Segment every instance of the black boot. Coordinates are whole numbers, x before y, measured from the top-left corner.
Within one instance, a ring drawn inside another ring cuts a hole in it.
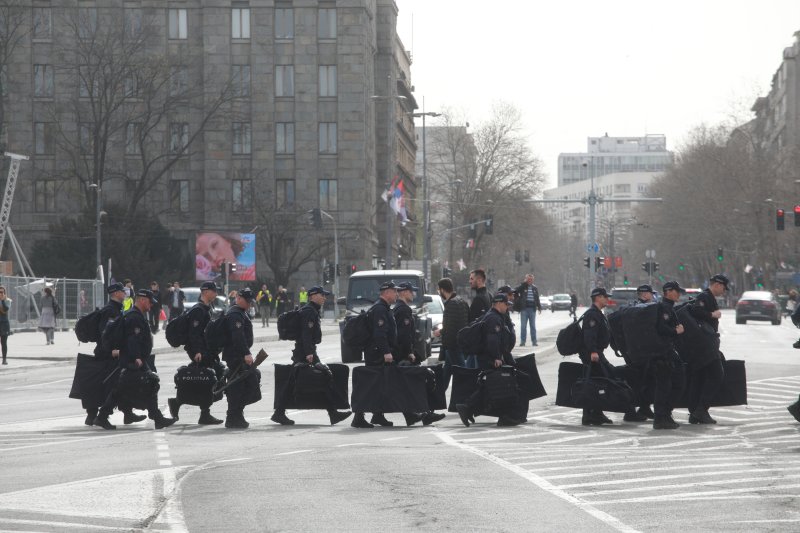
[[[430,425],[436,422],[440,421],[445,418],[445,413],[437,413],[430,411],[432,412],[425,413],[422,418],[423,425],[426,426]]]
[[[97,408],[89,408],[91,409],[86,409],[87,416],[84,423],[88,426],[92,426],[94,421],[97,416],[98,410]]]
[[[678,428],[679,424],[677,423],[668,416],[662,415],[655,415],[653,423],[653,429],[657,430],[661,429],[665,429],[669,430]]]
[[[655,415],[650,406],[651,405],[646,405],[639,407],[639,408],[637,412],[638,415],[642,415],[651,420],[654,419]]]
[[[689,422],[692,424],[715,424],[717,423],[709,414],[707,409],[697,409],[691,413],[689,417]]]
[[[412,426],[418,422],[422,421],[422,416],[416,413],[403,413],[404,418],[406,422],[407,426]]]
[[[508,416],[499,417],[497,422],[497,426],[501,427],[506,426],[514,426],[522,424],[523,422],[522,420],[518,420]]]
[[[198,421],[198,424],[203,425],[214,425],[221,424],[223,421],[212,416],[209,408],[204,408],[206,409],[201,409],[201,414]]]
[[[345,411],[329,410],[328,412],[331,426],[346,419],[351,416],[352,412],[350,411]]]
[[[602,424],[613,424],[613,421],[606,416],[602,411],[596,410],[598,411],[594,411],[594,413],[597,418],[601,423]]]
[[[132,410],[128,409],[129,410],[123,411],[124,415],[124,424],[127,425],[138,422],[140,422],[146,419],[146,415],[138,415],[134,414]]]
[[[93,425],[101,427],[107,430],[115,430],[116,426],[110,423],[108,419],[108,413],[103,413],[105,412],[101,411],[100,412],[93,422]]]
[[[168,427],[174,424],[176,420],[174,418],[170,418],[164,417],[160,411],[157,411],[153,418],[155,423],[155,429],[158,430]]]
[[[647,415],[641,411],[641,408],[638,413],[635,409],[632,409],[624,414],[623,420],[627,422],[642,422],[648,419]]]
[[[272,421],[278,423],[282,425],[294,425],[295,422],[287,417],[284,409],[280,409],[275,411],[271,418]]]
[[[468,405],[464,404],[457,404],[456,407],[460,418],[465,427],[469,427],[471,422],[472,412]]]
[[[582,425],[587,426],[601,426],[604,422],[603,418],[606,417],[601,418],[598,416],[596,411],[589,409],[584,409],[582,417]]]
[[[798,401],[791,405],[787,407],[787,409],[798,422],[800,422],[800,398]]]
[[[233,413],[229,411],[226,416],[225,425],[226,428],[235,429],[246,429],[249,427],[249,423],[245,419],[242,412],[233,412]]]
[[[179,410],[181,405],[178,403],[177,398],[169,398],[167,401],[171,417],[178,421],[179,418]]]
[[[351,423],[351,427],[365,429],[369,429],[374,427],[374,425],[366,421],[364,413],[356,413]]]
[[[373,413],[373,415],[370,422],[374,425],[379,425],[385,427],[392,427],[394,423],[386,419],[383,413]]]

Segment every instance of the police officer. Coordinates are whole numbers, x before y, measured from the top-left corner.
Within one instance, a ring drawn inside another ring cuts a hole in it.
[[[126,296],[125,287],[120,283],[115,283],[110,285],[107,289],[109,296],[109,300],[105,306],[100,310],[100,317],[98,323],[98,329],[97,338],[100,339],[108,321],[119,317],[122,313],[122,303]],[[103,348],[99,340],[94,350],[95,360],[113,360],[118,361],[120,351],[116,349],[109,352]],[[137,415],[133,413],[132,408],[128,406],[125,406],[120,409],[124,414],[124,423],[129,424],[142,421],[146,419],[146,415]],[[93,425],[95,419],[98,413],[99,405],[84,405],[87,413],[85,424],[89,426]],[[102,388],[104,384],[97,385]],[[101,397],[108,397],[106,394]]]
[[[724,369],[720,355],[719,348],[718,328],[721,315],[716,298],[723,295],[728,288],[729,279],[720,273],[710,278],[708,287],[699,294],[690,306],[689,311],[693,317],[711,327],[717,336],[714,342],[693,352],[689,364],[689,423],[694,424],[715,424],[716,420],[711,417],[708,411],[712,399],[716,394],[724,379]]]
[[[504,315],[508,313],[509,305],[508,297],[504,294],[498,292],[492,299],[492,306],[483,319],[482,333],[483,339],[482,350],[477,356],[478,368],[482,370],[498,369],[503,366],[509,333],[505,325]],[[465,403],[456,405],[460,419],[465,426],[469,427],[475,415],[480,414],[481,410],[485,403],[485,389],[479,385],[478,389],[469,397]],[[524,420],[514,418],[510,415],[505,415],[498,418],[497,426],[511,426],[521,424]]]
[[[505,337],[506,343],[503,355],[504,357],[504,364],[513,366],[515,363],[511,352],[516,344],[516,339],[515,326],[511,316],[511,312],[515,303],[516,292],[510,285],[503,285],[498,290],[498,294],[505,294],[507,298],[508,311],[503,315],[504,323],[508,332]]]
[[[372,334],[370,341],[364,352],[365,365],[370,366],[381,366],[385,364],[390,364],[395,361],[390,348],[396,344],[397,331],[396,324],[391,308],[397,299],[396,285],[391,280],[381,284],[379,288],[379,299],[368,311]],[[351,426],[357,428],[373,428],[375,424],[387,427],[393,426],[392,422],[387,420],[382,413],[373,413],[371,422],[367,422],[363,412],[356,412]]]
[[[655,419],[655,415],[649,404],[643,403],[639,406],[638,411],[634,409],[624,415],[623,420],[630,422],[637,422]],[[648,284],[644,284],[637,287],[637,295],[636,304],[647,304],[655,302],[653,288]],[[646,381],[646,369],[638,369],[642,370],[635,376],[630,375],[626,376],[631,380],[631,385],[640,390]],[[638,370],[631,367],[632,371]]]
[[[402,282],[397,285],[397,300],[393,309],[393,313],[397,329],[397,339],[393,354],[394,363],[404,365],[419,365],[420,361],[414,353],[414,346],[416,338],[416,329],[412,308],[408,305],[414,301],[414,292],[420,290],[409,282]],[[430,411],[423,413],[404,413],[406,424],[410,426],[420,421],[425,425],[429,425],[444,418],[445,414],[438,414]],[[429,378],[435,384],[435,378],[432,374]]]
[[[228,405],[225,423],[225,428],[236,429],[245,429],[249,427],[249,423],[245,419],[243,413],[245,407],[249,402],[249,395],[260,386],[260,370],[251,367],[255,361],[250,351],[253,344],[253,333],[252,324],[247,313],[249,309],[255,302],[255,294],[247,287],[236,292],[234,303],[227,311],[225,317],[225,327],[227,331],[226,341],[222,353],[222,359],[226,362],[229,369],[229,379],[234,380],[240,372],[246,372],[246,377],[237,380],[225,389]]]
[[[124,339],[119,356],[121,371],[120,380],[134,380],[139,378],[138,373],[145,372],[151,372],[153,337],[146,316],[156,298],[150,290],[142,289],[136,292],[134,305],[123,317],[123,326]],[[176,421],[172,418],[164,417],[158,406],[157,389],[146,399],[149,418],[154,420],[156,430],[168,427]],[[107,420],[117,401],[117,392],[115,388],[108,397],[105,403],[100,409],[94,424],[109,430],[116,428]]]
[[[659,301],[656,328],[658,335],[669,340],[667,348],[664,352],[651,360],[649,372],[655,377],[654,401],[655,411],[653,425],[653,429],[676,429],[680,426],[672,417],[671,397],[673,393],[672,384],[672,377],[678,357],[673,344],[672,339],[684,333],[684,327],[679,323],[673,307],[685,290],[681,287],[677,281],[669,281],[662,286],[663,298]]]
[[[318,357],[316,345],[321,342],[321,336],[320,313],[326,298],[332,293],[319,286],[314,286],[307,290],[307,303],[300,310],[300,334],[295,342],[292,359],[296,367],[300,365],[314,365],[327,370]],[[295,382],[293,373],[282,394],[277,400],[276,408],[271,420],[282,425],[293,425],[294,421],[286,417],[285,406],[293,395]],[[346,419],[351,415],[350,411],[338,411],[332,407],[327,408],[331,426]],[[336,394],[332,380],[326,393],[329,405],[334,406],[337,402]]]
[[[637,303],[647,304],[648,303],[654,302],[654,292],[651,286],[647,284],[644,284],[637,287]]]
[[[602,310],[608,304],[608,294],[604,288],[594,288],[590,294],[592,304],[584,315],[582,324],[583,340],[583,348],[579,355],[584,365],[591,365],[591,375],[604,375],[600,365],[602,365],[610,376],[614,376],[614,367],[608,362],[603,353],[610,343],[611,336],[609,324]],[[612,422],[601,410],[590,408],[583,408],[582,425],[594,425],[611,424]]]
[[[211,305],[217,297],[217,287],[213,281],[204,281],[200,287],[200,296],[197,303],[190,309],[186,317],[188,328],[187,342],[184,347],[187,354],[194,363],[201,367],[212,368],[220,379],[224,372],[224,367],[220,362],[218,357],[209,354],[204,334],[207,325],[211,319]],[[209,398],[208,404],[199,406],[201,411],[198,424],[203,425],[220,425],[223,421],[211,415],[210,410],[213,399]],[[167,402],[171,416],[177,421],[179,418],[179,410],[181,405],[176,398],[169,398]]]

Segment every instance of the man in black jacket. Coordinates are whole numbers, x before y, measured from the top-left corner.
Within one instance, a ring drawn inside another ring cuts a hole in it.
[[[491,300],[486,287],[486,275],[484,270],[480,269],[476,269],[470,272],[469,280],[470,286],[475,292],[475,296],[470,304],[469,315],[469,324],[475,320],[484,316],[492,306]],[[465,364],[466,368],[478,368],[477,354],[464,354],[466,359]]]
[[[445,361],[443,369],[445,387],[449,386],[452,366],[465,366],[465,359],[457,343],[457,333],[469,324],[469,305],[456,294],[452,281],[448,278],[443,278],[438,281],[438,293],[444,302],[443,309],[443,316],[441,328],[434,331],[434,335],[442,337],[441,348],[444,352]]]
[[[325,290],[320,286],[313,286],[307,292],[308,302],[300,310],[300,334],[295,342],[295,346],[292,355],[292,360],[295,366],[295,371],[300,371],[300,365],[314,365],[331,373],[321,362],[318,356],[316,347],[321,341],[320,313],[326,297],[332,293]],[[296,381],[294,372],[276,403],[276,408],[271,420],[282,425],[293,425],[294,421],[287,417],[284,406],[288,403],[294,393]],[[329,408],[327,409],[331,426],[351,416],[351,411],[338,411],[334,408],[337,400],[332,380],[326,392]]]
[[[179,282],[175,281],[170,289],[167,291],[169,300],[167,303],[169,307],[169,315],[168,319],[171,321],[182,313],[183,313],[184,309],[185,293],[181,290]]]
[[[255,361],[250,351],[253,344],[253,335],[252,324],[247,313],[250,306],[255,304],[255,296],[250,288],[245,288],[236,292],[234,305],[230,307],[225,316],[225,325],[227,332],[226,340],[222,354],[222,359],[227,363],[231,379],[235,379],[239,373],[246,373],[246,377],[230,385],[225,391],[227,398],[228,406],[225,423],[225,428],[236,429],[245,429],[249,427],[249,423],[245,419],[243,413],[245,406],[260,398],[260,370],[251,367]]]
[[[521,329],[520,346],[525,346],[526,342],[528,324],[530,324],[531,338],[531,346],[538,346],[536,327],[536,313],[541,314],[542,310],[538,288],[533,283],[534,279],[534,275],[530,273],[526,275],[525,280],[516,290],[517,298],[515,301],[515,309],[519,310],[521,321]]]
[[[716,298],[723,295],[728,288],[729,279],[720,273],[709,279],[709,286],[699,294],[692,304],[689,309],[690,314],[699,321],[708,325],[717,335],[714,343],[692,353],[689,363],[689,423],[694,424],[715,424],[716,422],[708,412],[711,400],[716,394],[724,379],[724,369],[719,350],[718,326],[721,315]]]
[[[653,425],[653,429],[676,429],[680,426],[672,417],[672,411],[671,398],[673,394],[672,377],[676,363],[679,359],[674,347],[672,339],[684,333],[684,327],[679,323],[673,307],[684,290],[677,281],[669,281],[663,285],[662,292],[663,298],[659,301],[656,328],[658,335],[669,340],[667,350],[650,360],[650,373],[655,377],[654,403],[655,409]]]
[[[159,331],[160,315],[162,308],[161,301],[157,299],[160,298],[160,291],[158,282],[152,281],[150,284],[150,289],[156,297],[158,303],[152,305],[150,312],[148,314],[151,330],[154,335]]]
[[[218,356],[209,354],[204,334],[205,329],[211,318],[211,305],[217,297],[217,287],[213,281],[204,281],[200,288],[200,294],[198,302],[190,309],[186,318],[188,330],[187,341],[184,347],[187,354],[192,361],[199,366],[213,369],[219,380],[222,376],[225,368],[220,362]],[[198,421],[199,425],[212,425],[221,424],[222,420],[218,419],[211,415],[210,410],[213,400],[210,395],[208,403],[200,406],[201,414]],[[167,403],[172,417],[178,420],[180,405],[177,398],[169,398]]]
[[[121,370],[118,385],[134,382],[142,378],[141,373],[153,371],[148,367],[152,356],[153,337],[146,316],[155,298],[152,292],[146,289],[137,291],[134,305],[129,312],[124,315],[122,324],[124,337],[119,357]],[[155,429],[162,429],[173,424],[175,419],[164,417],[158,406],[157,387],[146,400],[148,416],[155,421]],[[117,388],[109,396],[99,412],[94,424],[108,430],[116,429],[107,419],[118,400]]]
[[[608,304],[608,294],[604,288],[594,288],[590,295],[592,304],[583,316],[582,328],[583,338],[583,349],[579,353],[580,358],[584,365],[591,365],[591,375],[602,376],[606,373],[610,376],[615,376],[614,367],[606,359],[603,352],[609,345],[611,338],[611,334],[608,322],[602,310]],[[594,408],[583,408],[582,425],[599,425],[613,423],[610,419],[606,417],[602,411]]]
[[[368,312],[372,334],[370,341],[364,352],[365,365],[370,366],[380,366],[392,363],[394,359],[391,348],[396,343],[397,330],[395,320],[391,308],[397,299],[396,285],[389,281],[384,283],[379,287],[380,295],[378,301],[372,306]],[[358,428],[373,428],[375,424],[387,427],[393,426],[392,422],[388,421],[382,413],[373,413],[371,422],[367,422],[363,412],[356,412],[350,426]]]

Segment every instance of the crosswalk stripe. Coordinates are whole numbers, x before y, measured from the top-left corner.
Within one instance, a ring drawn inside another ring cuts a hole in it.
[[[619,504],[651,502],[666,501],[681,501],[690,500],[694,501],[714,496],[723,496],[727,497],[738,494],[747,493],[757,493],[764,492],[773,494],[778,491],[783,490],[792,490],[800,488],[800,484],[791,484],[787,485],[780,485],[752,487],[737,489],[732,489],[674,494],[612,500],[600,501],[593,501],[592,504],[596,505]],[[789,494],[772,497],[785,497],[796,498],[796,494]],[[754,494],[753,497],[767,497],[763,494]]]
[[[775,473],[775,469],[769,468],[756,468],[752,469],[746,469],[730,470],[714,472],[694,472],[683,474],[677,474],[653,476],[635,478],[619,479],[562,485],[556,485],[560,489],[567,489],[594,486],[621,485],[621,484],[642,483],[674,479],[679,479],[688,477],[713,476],[726,476],[742,474],[767,473]],[[800,470],[800,467],[792,467],[788,468],[782,468],[783,471],[792,470]]]
[[[575,493],[575,496],[583,498],[608,494],[637,493],[662,491],[707,486],[714,486],[719,484],[718,480],[709,481],[664,485],[650,485],[646,487],[631,487],[619,489],[613,489],[588,492],[581,492]],[[749,477],[724,481],[727,484],[736,484],[758,482],[766,481],[765,477]],[[791,474],[782,477],[791,479],[800,478],[800,474]]]

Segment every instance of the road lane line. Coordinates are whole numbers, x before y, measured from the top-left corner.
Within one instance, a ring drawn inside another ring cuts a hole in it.
[[[100,525],[95,525],[77,522],[48,521],[38,520],[32,520],[8,518],[0,518],[0,524],[12,524],[27,525],[54,528],[65,528],[81,530],[89,529],[93,530],[130,532],[132,528],[128,527],[123,528]]]
[[[768,473],[773,473],[777,471],[777,468],[751,468],[749,469],[744,469],[715,472],[694,472],[683,474],[653,476],[634,478],[619,479],[562,485],[558,485],[557,488],[566,490],[575,488],[601,486],[620,485],[634,483],[641,483],[674,479],[679,479],[688,477],[715,476],[723,476],[743,474]],[[800,467],[792,468],[785,468],[781,467],[780,471],[793,470],[800,470]]]
[[[640,486],[621,489],[602,490],[598,491],[579,493],[574,494],[578,497],[588,497],[608,494],[637,493],[659,491],[688,488],[707,486],[715,486],[719,484],[719,481],[706,481],[699,482],[665,485],[649,485],[645,487]],[[731,483],[736,484],[769,481],[763,477],[752,477],[748,478],[739,478],[725,481],[726,484]],[[783,476],[782,479],[793,479],[800,478],[800,474],[794,474]]]
[[[341,444],[334,447],[340,448],[338,447],[364,446],[368,445],[368,443],[364,442],[358,442],[357,443],[353,443]]]
[[[796,494],[779,495],[774,495],[775,491],[794,489],[800,488],[800,484],[791,484],[789,485],[769,485],[757,487],[751,487],[739,489],[734,489],[685,493],[653,496],[592,502],[595,505],[601,505],[631,503],[639,503],[665,501],[684,501],[688,500],[693,501],[710,497],[727,497],[739,494],[758,492],[773,493],[774,497],[789,497],[795,499],[797,498]],[[751,497],[768,497],[761,494],[755,494]]]
[[[573,505],[612,528],[625,533],[639,533],[636,529],[624,523],[612,515],[598,509],[589,503],[573,496],[549,483],[546,479],[506,461],[489,453],[462,442],[456,441],[451,435],[437,431],[436,436],[447,444],[478,456],[495,464],[519,476],[535,485],[546,492],[563,500]]]
[[[406,439],[409,437],[391,437],[393,438],[390,438],[378,439],[383,442],[395,441],[400,440]]]
[[[64,379],[36,384],[24,385],[25,386],[8,387],[4,388],[3,391],[20,390],[31,388],[36,388],[48,385],[60,383],[73,381],[73,378]]]
[[[312,451],[311,449],[305,449],[303,450],[298,450],[287,452],[286,452],[275,454],[275,456],[285,456],[303,453],[313,452]]]

